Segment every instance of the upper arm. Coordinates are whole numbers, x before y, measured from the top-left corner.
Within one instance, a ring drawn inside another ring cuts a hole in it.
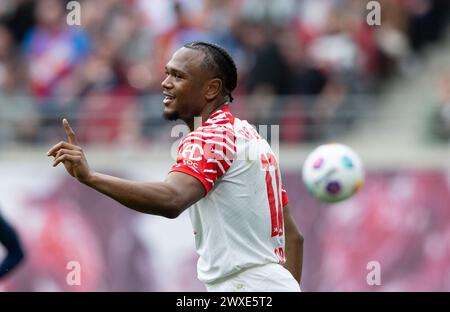
[[[177,159],[165,181],[173,190],[177,197],[176,209],[181,212],[199,200],[214,188],[215,182],[225,174],[231,166],[236,152],[235,139],[231,125],[224,126],[213,127],[203,126],[192,132],[180,142],[177,155]]]
[[[176,163],[172,166],[171,171],[181,172],[189,175],[201,182],[207,193],[213,189],[216,181],[224,175],[230,168],[233,162],[236,151],[235,138],[232,131],[228,128],[224,126],[215,128],[201,127],[191,133],[185,138],[181,142],[178,150]]]
[[[171,171],[168,175],[165,180],[168,186],[172,189],[174,196],[175,205],[179,213],[180,213],[198,201],[205,196],[206,192],[204,185],[196,178],[188,174],[181,172],[175,171]]]

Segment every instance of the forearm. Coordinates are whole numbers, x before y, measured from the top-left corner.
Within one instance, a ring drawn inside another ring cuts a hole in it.
[[[302,272],[303,256],[303,237],[301,233],[297,227],[295,222],[290,212],[289,206],[285,205],[283,208],[284,219],[285,223],[285,253],[286,259],[285,268],[289,271],[300,284]]]
[[[84,181],[85,184],[117,201],[123,205],[129,208],[139,212],[173,218],[178,216],[180,205],[177,201],[177,190],[165,182],[139,182],[131,181],[99,173],[93,173],[88,181]]]
[[[24,253],[18,236],[14,229],[0,216],[0,241],[2,245],[6,248],[7,254],[6,258],[0,263],[0,278],[1,278],[10,272],[21,262],[24,257]]]
[[[298,233],[286,233],[286,260],[285,267],[293,276],[300,284],[302,272],[303,254],[303,237]]]
[[[66,119],[63,119],[63,123],[69,142],[62,141],[53,146],[46,155],[54,157],[53,164],[54,167],[62,163],[69,174],[80,182],[108,196],[129,208],[144,213],[163,216],[169,218],[175,218],[184,210],[202,198],[206,193],[206,189],[200,180],[190,175],[181,172],[171,171],[167,176],[164,182],[136,182],[94,172],[90,169],[86,158],[82,149],[78,144],[75,134]]]
[[[21,249],[19,249],[13,252],[9,252],[6,258],[0,264],[0,279],[9,273],[21,262],[24,257],[24,255]]]

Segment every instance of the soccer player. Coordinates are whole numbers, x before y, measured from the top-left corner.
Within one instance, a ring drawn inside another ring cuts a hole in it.
[[[299,285],[302,267],[303,239],[290,214],[286,193],[282,188],[281,175],[277,160],[268,144],[247,121],[240,120],[230,113],[229,106],[233,99],[231,92],[236,88],[237,74],[235,63],[226,50],[214,44],[203,42],[193,42],[177,50],[165,67],[166,77],[162,83],[164,98],[164,116],[170,120],[182,119],[192,131],[180,142],[176,162],[163,182],[135,182],[98,173],[91,169],[71,127],[67,120],[63,118],[63,125],[67,134],[68,142],[62,141],[52,147],[46,155],[54,157],[53,167],[63,163],[68,173],[83,183],[112,198],[129,208],[145,213],[171,218],[175,218],[188,208],[193,228],[199,260],[197,265],[198,277],[205,285],[208,291],[300,291]],[[202,121],[197,124],[198,117]]]
[[[24,258],[24,253],[22,248],[17,234],[10,224],[8,224],[4,218],[0,214],[0,243],[5,247],[7,252],[6,256],[0,264],[0,280],[4,277],[20,264]]]

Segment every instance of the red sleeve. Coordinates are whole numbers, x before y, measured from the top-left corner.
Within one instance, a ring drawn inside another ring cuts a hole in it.
[[[171,171],[176,171],[188,174],[198,179],[203,185],[207,194],[214,186],[215,181],[225,174],[232,164],[236,150],[234,138],[230,129],[226,128],[212,129],[199,127],[196,131],[192,132],[184,139],[180,143],[178,150],[176,163],[172,167]]]
[[[282,203],[283,207],[289,204],[289,202],[288,198],[287,193],[283,187],[282,189]]]

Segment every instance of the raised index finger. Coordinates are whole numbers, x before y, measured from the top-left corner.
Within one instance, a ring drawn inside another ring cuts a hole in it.
[[[64,117],[63,121],[63,125],[65,129],[68,139],[69,143],[76,145],[78,145],[78,143],[75,134],[73,130],[69,124],[69,122]]]

